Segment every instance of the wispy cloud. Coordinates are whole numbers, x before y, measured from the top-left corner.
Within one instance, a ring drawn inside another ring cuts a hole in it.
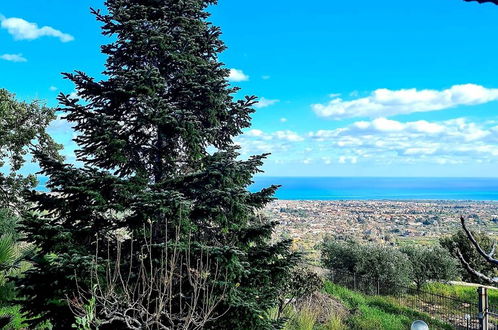
[[[5,29],[13,36],[15,40],[32,40],[37,39],[41,37],[46,36],[58,38],[62,42],[69,42],[74,40],[74,37],[71,35],[63,32],[52,27],[48,26],[39,27],[36,23],[29,22],[21,18],[11,17],[13,18],[6,18],[0,16],[0,26]]]
[[[495,163],[498,158],[498,126],[496,122],[474,122],[464,118],[459,118],[442,121],[429,121],[423,120],[402,122],[385,118],[379,118],[369,121],[359,121],[346,126],[328,130],[316,130],[306,134],[290,130],[267,131],[258,129],[250,129],[237,139],[237,143],[242,147],[242,154],[247,155],[271,152],[273,160],[281,162],[293,162],[326,165],[357,164],[363,166],[394,164],[470,164]]]
[[[335,98],[327,104],[313,104],[312,108],[319,117],[337,120],[356,117],[367,117],[372,118],[431,111],[443,110],[463,105],[476,105],[498,100],[498,89],[488,88],[474,84],[465,84],[461,85],[455,85],[450,88],[443,90],[430,90],[404,89],[398,90],[378,89],[371,93],[369,96],[352,100],[346,101],[341,98]]]
[[[2,54],[4,55],[0,55],[0,59],[1,59],[12,62],[27,62],[27,59],[21,54]]]
[[[249,80],[249,76],[245,74],[242,70],[232,68],[231,70],[230,68],[230,73],[228,79],[229,81],[236,82],[247,81]]]
[[[279,102],[279,100],[277,99],[267,99],[263,97],[261,97],[258,102],[258,103],[255,104],[254,107],[259,108],[263,108],[268,107],[275,104]]]
[[[346,127],[332,130],[320,130],[309,133],[309,137],[324,152],[336,152],[355,157],[358,162],[362,159],[371,162],[380,162],[385,161],[402,163],[431,162],[441,164],[441,162],[450,163],[495,161],[498,156],[498,127],[470,122],[464,118],[460,118],[438,122],[418,121],[402,122],[381,118],[370,121],[360,121]]]

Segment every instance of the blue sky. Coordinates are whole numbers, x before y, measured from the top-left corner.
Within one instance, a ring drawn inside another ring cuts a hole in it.
[[[241,145],[244,157],[254,153],[273,152],[263,168],[268,176],[498,176],[498,6],[469,3],[458,0],[422,0],[415,2],[383,0],[373,1],[360,0],[356,1],[322,0],[308,1],[258,0],[246,1],[220,0],[218,6],[211,8],[213,22],[223,29],[223,39],[229,48],[220,58],[232,72],[231,79],[244,93],[258,95],[263,99],[253,119],[253,127],[236,140]],[[109,40],[100,35],[99,25],[89,12],[88,7],[103,8],[102,1],[92,0],[69,1],[65,0],[19,0],[0,3],[0,87],[8,89],[24,100],[40,99],[53,106],[58,92],[74,93],[73,85],[62,79],[60,73],[79,69],[99,78],[105,59],[99,52],[99,46]],[[56,121],[50,130],[65,146],[69,161],[75,145],[71,141],[73,133],[63,121]]]

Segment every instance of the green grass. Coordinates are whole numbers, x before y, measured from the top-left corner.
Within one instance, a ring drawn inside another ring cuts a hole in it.
[[[423,320],[428,323],[431,329],[452,329],[452,327],[440,321],[432,319],[429,315],[415,311],[401,305],[392,299],[387,297],[373,296],[366,296],[329,282],[325,282],[325,289],[326,292],[342,301],[344,305],[352,311],[352,315],[346,321],[347,328],[352,329],[370,329],[389,330],[408,329],[413,321],[419,319]]]
[[[324,324],[319,324],[317,321],[317,315],[312,310],[307,308],[297,311],[291,308],[284,312],[284,315],[288,320],[284,326],[283,330],[345,330],[349,329],[342,319],[336,315],[331,315],[328,321]]]
[[[400,247],[418,245],[430,246],[434,246],[438,244],[439,240],[439,238],[435,237],[397,237],[396,240],[398,244]]]
[[[428,292],[441,295],[450,296],[462,300],[477,303],[478,299],[477,291],[477,287],[460,285],[437,283],[428,283],[424,285],[422,290]],[[488,289],[488,297],[490,306],[494,306],[498,307],[498,290]]]

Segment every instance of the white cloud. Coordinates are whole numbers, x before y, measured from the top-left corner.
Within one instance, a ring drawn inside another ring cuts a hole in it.
[[[242,70],[236,69],[230,69],[230,73],[228,79],[229,81],[236,82],[247,81],[249,80],[249,76],[245,74]]]
[[[49,89],[51,91],[57,91],[58,88],[55,86],[50,86]]]
[[[272,99],[267,99],[263,97],[261,97],[258,102],[258,103],[255,104],[254,107],[259,108],[263,108],[268,107],[275,104],[279,102],[279,100],[278,99],[270,100]]]
[[[288,121],[288,119],[284,117],[282,117],[281,119],[280,117],[280,122],[284,123]]]
[[[448,89],[442,90],[431,90],[403,89],[399,90],[379,89],[374,91],[370,96],[347,101],[340,98],[335,98],[327,104],[313,104],[312,107],[316,114],[322,117],[337,120],[356,117],[368,117],[372,118],[414,113],[415,112],[421,112],[442,110],[462,105],[473,105],[486,103],[491,101],[498,100],[498,89],[492,89],[473,84],[466,84],[462,85],[455,85]]]
[[[281,140],[285,140],[291,142],[299,142],[304,140],[305,139],[298,134],[292,131],[288,130],[284,130],[282,131],[277,131],[272,134],[278,139]]]
[[[295,150],[297,144],[305,141],[305,138],[293,131],[287,130],[282,130],[271,132],[267,132],[257,129],[252,129],[247,131],[236,139],[236,143],[242,147],[242,154],[248,154],[274,152],[284,152],[290,154],[289,151]]]
[[[313,143],[317,148],[325,153],[340,153],[339,162],[344,163],[348,162],[355,163],[364,158],[368,158],[375,162],[404,163],[428,162],[440,163],[442,158],[446,164],[454,164],[466,162],[496,162],[498,155],[498,127],[489,124],[470,122],[466,119],[460,118],[438,122],[418,121],[402,122],[381,118],[370,121],[360,121],[345,127],[332,130],[320,130],[308,133],[309,143]]]
[[[0,55],[0,58],[7,61],[16,62],[27,62],[27,59],[21,54],[2,54],[4,55]]]
[[[356,164],[358,162],[358,158],[355,156],[340,156],[338,160],[339,163],[342,164],[350,163],[351,164]]]
[[[328,157],[322,157],[322,160],[325,165],[329,165],[332,164],[332,160]]]
[[[290,130],[269,131],[258,129],[247,130],[245,134],[237,138],[237,142],[242,148],[242,155],[249,155],[270,152],[272,162],[277,160],[287,163],[301,164],[305,163],[335,166],[360,164],[364,166],[385,166],[425,164],[441,165],[472,164],[495,164],[498,160],[498,122],[489,121],[475,122],[465,118],[459,118],[442,121],[399,121],[383,118],[378,118],[370,121],[358,121],[346,126],[328,130],[319,130],[303,134]]]
[[[39,27],[36,23],[29,22],[23,19],[14,17],[10,18],[0,18],[0,26],[5,29],[13,36],[15,40],[32,40],[37,39],[44,36],[56,37],[63,42],[69,42],[74,40],[73,36],[69,34],[61,32],[61,31],[48,26]]]
[[[262,137],[264,136],[264,132],[258,129],[252,129],[245,133],[246,136],[253,137]]]

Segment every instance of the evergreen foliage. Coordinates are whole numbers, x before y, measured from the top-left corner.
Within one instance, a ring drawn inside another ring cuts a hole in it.
[[[138,277],[137,263],[146,258],[154,268],[162,265],[161,251],[172,246],[193,256],[180,262],[174,282],[177,291],[174,300],[193,293],[185,273],[195,267],[195,260],[201,260],[200,251],[207,251],[215,266],[223,269],[226,276],[218,285],[219,290],[226,289],[228,293],[212,314],[218,320],[205,326],[220,329],[270,329],[281,323],[265,318],[266,310],[278,304],[279,292],[297,258],[289,249],[289,241],[269,243],[275,223],[265,220],[259,210],[270,201],[277,187],[273,186],[256,193],[247,190],[266,155],[255,156],[241,161],[233,138],[249,125],[256,97],[235,100],[232,95],[238,90],[227,83],[228,72],[218,60],[218,54],[226,48],[220,39],[221,30],[208,22],[207,6],[217,4],[212,0],[107,0],[107,12],[92,11],[101,23],[104,35],[114,37],[115,41],[103,46],[101,51],[108,56],[104,73],[106,80],[98,81],[79,71],[64,75],[77,86],[78,98],[60,94],[59,99],[66,118],[74,124],[79,148],[77,156],[83,167],[66,164],[42,152],[37,152],[44,174],[50,178],[47,184],[52,194],[34,193],[31,198],[40,212],[23,221],[28,237],[39,249],[34,266],[22,280],[27,310],[34,316],[41,315],[35,322],[50,320],[56,328],[68,328],[75,322],[66,300],[77,294],[76,286],[89,289],[90,269],[110,263],[120,263],[132,270],[132,279]],[[181,328],[185,319],[166,318],[159,320],[171,328]],[[107,242],[117,240],[118,232],[124,233],[125,241],[116,248]],[[132,247],[151,246],[150,253],[137,253]],[[172,311],[180,313],[184,305],[179,301]],[[117,319],[114,328],[127,327]]]

